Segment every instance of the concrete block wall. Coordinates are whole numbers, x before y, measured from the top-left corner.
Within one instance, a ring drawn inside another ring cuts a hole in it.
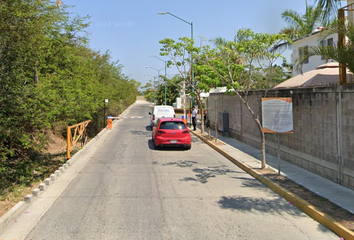
[[[354,92],[350,89],[345,89],[342,93],[341,97],[342,101],[342,105],[341,107],[342,113],[341,126],[342,124],[341,154],[343,165],[343,175],[341,180],[343,181],[344,185],[349,185],[353,184],[354,166]]]
[[[216,94],[211,94],[208,100],[208,115],[210,120],[211,126],[214,130],[215,122],[215,114],[226,112],[229,113],[229,133],[219,133],[222,134],[226,134],[250,145],[254,147],[260,148],[261,144],[259,140],[261,135],[257,127],[254,122],[251,114],[249,111],[239,99],[236,95],[226,95],[222,93],[214,93]],[[254,94],[249,96],[249,101],[252,108],[256,114],[260,114],[260,102],[258,102],[259,96],[260,95]],[[218,125],[221,124],[218,118]]]
[[[294,130],[294,134],[281,134],[281,158],[343,185],[354,189],[354,86],[340,86],[332,88],[311,88],[286,90],[256,91],[250,92],[248,98],[249,104],[254,112],[259,115],[261,121],[261,98],[266,96],[269,97],[292,97],[293,101],[293,110]],[[210,94],[208,101],[208,117],[211,123],[211,127],[214,128],[216,110],[218,113],[229,112],[229,130],[228,135],[252,146],[260,149],[261,145],[260,139],[261,135],[257,126],[248,110],[236,95],[227,95],[220,93]],[[276,156],[277,152],[277,138],[276,134],[266,134],[266,151]]]

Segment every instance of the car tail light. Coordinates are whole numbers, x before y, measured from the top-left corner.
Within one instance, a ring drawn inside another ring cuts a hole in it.
[[[174,115],[174,119],[176,117],[175,113]]]
[[[190,131],[186,129],[182,131],[182,134],[188,134],[189,132]]]
[[[160,130],[156,132],[158,133],[156,134],[165,134],[167,132]]]
[[[153,122],[155,119],[155,115],[153,115],[152,118]]]

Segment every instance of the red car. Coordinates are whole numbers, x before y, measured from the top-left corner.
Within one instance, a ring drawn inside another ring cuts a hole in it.
[[[191,146],[191,136],[189,131],[182,119],[176,118],[160,118],[157,123],[157,125],[153,127],[152,135],[152,139],[154,144],[154,148],[157,149],[161,147],[171,147],[180,146],[190,150]]]

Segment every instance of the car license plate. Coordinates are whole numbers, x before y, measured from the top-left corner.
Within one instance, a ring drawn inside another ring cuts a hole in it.
[[[177,142],[177,140],[171,140],[170,143],[172,144],[176,144]]]

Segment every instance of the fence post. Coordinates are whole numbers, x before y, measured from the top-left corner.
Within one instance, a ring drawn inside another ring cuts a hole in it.
[[[68,126],[67,131],[67,159],[70,159],[70,152],[71,136],[71,130]]]

